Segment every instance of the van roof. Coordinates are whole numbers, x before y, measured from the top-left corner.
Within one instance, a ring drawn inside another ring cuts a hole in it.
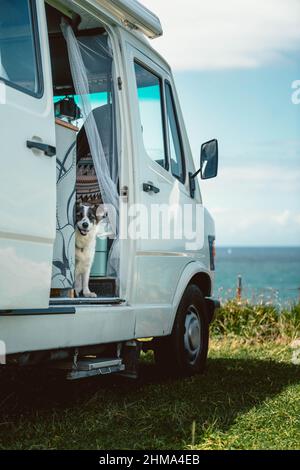
[[[87,3],[94,11],[100,10],[109,20],[114,22],[119,25],[128,27],[134,30],[142,32],[146,36],[151,39],[161,36],[163,32],[159,18],[146,7],[136,0],[86,0],[82,3],[81,0],[76,0],[74,3],[70,0],[45,0],[51,5],[55,7],[60,3],[64,4],[72,10],[75,6],[80,7],[86,10]]]
[[[149,38],[155,38],[162,35],[163,33],[162,27],[159,18],[146,7],[136,0],[97,0],[100,4],[109,9],[112,13],[120,22],[138,29],[144,33]]]

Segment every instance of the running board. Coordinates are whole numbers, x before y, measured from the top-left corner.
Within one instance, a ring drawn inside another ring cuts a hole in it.
[[[121,358],[96,358],[94,359],[88,359],[80,360],[75,364],[71,362],[63,362],[53,365],[54,368],[59,369],[66,370],[67,374],[66,378],[69,380],[73,380],[90,377],[98,375],[105,375],[109,374],[123,371],[125,368]]]
[[[27,309],[5,310],[0,310],[0,316],[15,316],[36,315],[56,315],[75,314],[76,312],[75,308],[73,307],[49,307],[51,308],[41,309]]]
[[[120,304],[125,302],[125,300],[117,297],[113,297],[91,298],[86,298],[82,297],[74,298],[63,297],[60,297],[56,298],[52,298],[49,303],[51,306],[60,305],[103,305]]]

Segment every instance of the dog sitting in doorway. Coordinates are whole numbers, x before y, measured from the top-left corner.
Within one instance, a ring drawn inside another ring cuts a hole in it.
[[[77,297],[81,295],[88,298],[93,298],[98,297],[96,293],[90,291],[89,284],[90,273],[95,254],[97,235],[101,235],[105,230],[104,226],[107,226],[107,213],[102,206],[94,207],[96,206],[80,205],[78,208],[76,217],[75,244],[75,290]]]

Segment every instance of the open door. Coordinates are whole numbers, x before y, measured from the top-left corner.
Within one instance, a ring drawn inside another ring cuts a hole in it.
[[[51,278],[53,245],[55,236],[56,184],[55,135],[51,77],[44,0],[1,0],[0,7],[0,141],[1,166],[0,175],[0,309],[43,308],[48,307]]]

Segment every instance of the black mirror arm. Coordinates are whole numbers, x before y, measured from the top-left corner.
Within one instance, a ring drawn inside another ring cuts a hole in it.
[[[194,198],[196,188],[195,179],[197,176],[201,171],[201,166],[200,169],[194,173],[189,172],[189,178],[190,194],[191,198]]]
[[[201,168],[198,169],[200,170],[198,170],[193,174],[190,173],[190,179],[194,179],[201,171]]]
[[[196,174],[198,174],[198,172],[194,174],[193,175],[190,171],[189,174],[189,180],[190,196],[192,198],[194,198],[196,188],[195,179]]]

